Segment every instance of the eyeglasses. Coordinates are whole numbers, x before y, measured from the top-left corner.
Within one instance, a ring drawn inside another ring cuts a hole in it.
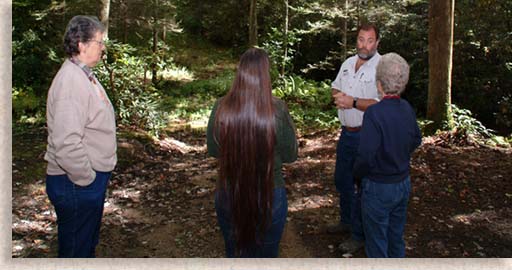
[[[101,46],[105,45],[105,41],[100,41],[92,39],[88,40],[91,41],[93,41],[97,43]]]

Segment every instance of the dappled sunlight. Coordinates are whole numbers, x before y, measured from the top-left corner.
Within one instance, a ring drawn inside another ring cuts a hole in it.
[[[172,81],[183,82],[183,83],[190,82],[196,79],[195,76],[194,72],[190,71],[185,67],[175,67],[173,68],[160,71],[159,70],[159,74],[163,79]]]
[[[126,225],[133,224],[147,223],[151,222],[150,218],[146,213],[135,207],[134,203],[140,203],[140,191],[136,191],[133,197],[131,202],[127,202],[124,206],[117,203],[119,199],[114,197],[106,199],[104,206],[104,221],[105,225],[110,225],[121,226],[125,230],[129,230],[129,227]]]
[[[332,194],[322,196],[318,195],[314,195],[302,197],[300,197],[294,200],[289,201],[288,212],[295,212],[304,210],[309,209],[313,209],[325,207],[334,207],[334,199]]]
[[[174,151],[178,151],[183,154],[184,154],[188,153],[192,151],[201,152],[205,150],[207,146],[201,145],[203,146],[193,146],[181,141],[177,140],[176,139],[167,137],[168,138],[160,139],[162,140],[157,140],[157,144],[160,146],[161,150],[169,151],[170,152]],[[186,164],[187,166],[190,164]]]
[[[324,186],[319,183],[316,183],[309,181],[306,183],[297,183],[297,182],[292,184],[293,187],[299,190],[304,189],[318,188],[322,188]]]
[[[135,202],[140,202],[141,198],[141,192],[140,190],[136,190],[133,188],[124,188],[126,189],[115,190],[112,192],[112,196],[114,196],[120,199],[129,200]]]
[[[202,129],[206,130],[208,122],[208,119],[206,118],[204,119],[200,119],[192,121],[189,122],[189,124],[190,128],[195,129],[199,129],[204,130]]]
[[[512,209],[503,209],[498,211],[494,210],[487,210],[483,211],[479,210],[475,210],[473,213],[467,214],[458,214],[451,217],[451,221],[468,226],[482,226],[487,228],[487,229],[503,238],[510,239],[508,240],[512,241]]]

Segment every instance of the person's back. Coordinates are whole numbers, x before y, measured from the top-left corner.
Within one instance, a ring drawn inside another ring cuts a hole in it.
[[[400,94],[404,91],[409,77],[409,67],[405,59],[394,53],[390,53],[381,57],[377,67],[376,79],[379,92],[383,95],[383,99],[378,103],[369,107],[364,114],[361,135],[361,140],[353,170],[354,176],[360,179],[362,215],[363,226],[365,237],[365,248],[368,258],[383,257],[405,257],[405,244],[403,237],[407,213],[407,207],[411,189],[409,169],[411,154],[421,143],[421,135],[414,112],[408,102],[400,98]]]
[[[277,257],[279,244],[286,220],[287,208],[286,192],[281,171],[282,163],[294,161],[297,156],[297,145],[293,123],[284,102],[272,97],[268,57],[263,50],[252,48],[242,55],[233,85],[228,94],[217,101],[212,109],[207,130],[207,145],[209,155],[219,159],[219,179],[215,199],[217,218],[224,237],[227,257]]]
[[[391,98],[385,98],[378,103],[369,107],[366,112],[363,121],[365,128],[361,135],[361,145],[358,160],[356,160],[354,175],[358,175],[365,174],[374,181],[384,183],[394,183],[402,181],[409,173],[410,155],[421,142],[421,137],[414,112],[407,101],[396,96]],[[360,166],[359,164],[365,158],[367,166]],[[380,139],[379,141],[373,140],[377,135]],[[373,154],[371,149],[379,149]],[[366,173],[360,171],[367,171]]]

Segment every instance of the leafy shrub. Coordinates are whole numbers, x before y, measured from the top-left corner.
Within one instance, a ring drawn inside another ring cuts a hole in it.
[[[512,95],[508,95],[501,98],[501,99],[498,103],[498,112],[495,113],[496,120],[496,124],[499,126],[505,126],[509,131],[512,127]]]
[[[473,137],[479,140],[492,137],[494,131],[488,129],[479,121],[473,117],[470,110],[459,108],[456,104],[451,104],[452,113],[454,125],[455,134],[462,139],[466,139],[469,137]]]
[[[170,120],[196,120],[207,119],[215,100],[228,92],[234,79],[234,73],[231,71],[226,71],[217,76],[210,79],[193,81],[178,87],[164,91],[165,96],[163,98],[162,107],[168,111]]]
[[[133,125],[148,130],[150,134],[158,136],[160,130],[167,125],[167,114],[160,111],[160,95],[152,85],[144,80],[144,73],[145,61],[144,57],[136,56],[136,49],[129,45],[110,41],[108,45],[107,61],[97,66],[97,73],[100,80],[112,99],[121,123]]]
[[[293,46],[300,41],[299,33],[296,29],[288,32],[288,36],[285,38],[283,31],[272,26],[270,34],[268,33],[267,41],[263,42],[263,47],[269,55],[269,57],[273,62],[274,66],[278,71],[282,71],[284,69],[285,72],[293,70],[293,61],[294,55],[296,51]],[[285,45],[287,48],[287,54],[285,58]]]
[[[275,81],[273,88],[274,95],[284,100],[287,104],[293,119],[300,128],[312,128],[316,127],[325,128],[332,128],[338,126],[338,122],[335,105],[332,103],[331,88],[329,84],[325,82],[318,82],[310,80],[306,80],[299,76],[285,76]]]

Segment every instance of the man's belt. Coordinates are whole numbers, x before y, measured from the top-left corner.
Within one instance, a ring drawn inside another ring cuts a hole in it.
[[[344,126],[342,128],[347,130],[348,131],[353,132],[357,132],[361,130],[361,126],[356,127],[352,127]]]

